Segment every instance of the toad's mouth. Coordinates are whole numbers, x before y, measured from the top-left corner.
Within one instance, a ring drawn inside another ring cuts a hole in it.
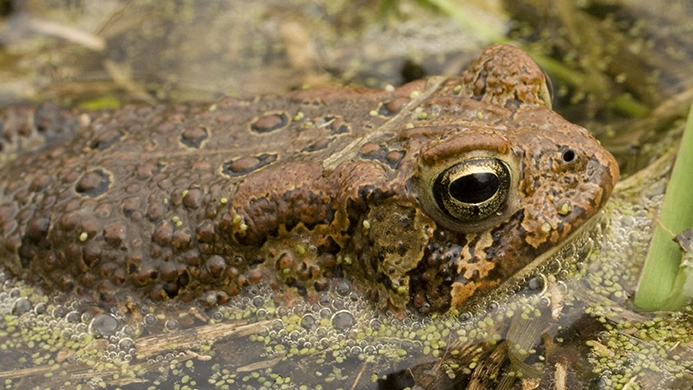
[[[604,211],[600,211],[594,215],[573,231],[569,235],[536,258],[502,282],[494,291],[516,291],[520,285],[531,277],[535,275],[537,269],[546,264],[551,260],[559,260],[559,264],[563,264],[565,259],[569,257],[567,247],[572,244],[588,239],[593,228],[601,221],[604,216]],[[489,297],[481,297],[477,296],[470,299],[484,299]],[[569,259],[570,263],[574,263],[580,259]],[[581,257],[582,258],[590,253],[584,253]],[[578,245],[578,247],[584,247],[584,245]],[[577,253],[582,251],[571,251]]]

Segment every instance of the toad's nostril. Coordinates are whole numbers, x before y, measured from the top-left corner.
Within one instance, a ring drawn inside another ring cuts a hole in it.
[[[576,155],[575,151],[571,149],[566,149],[568,150],[563,151],[562,156],[563,161],[567,163],[569,163],[575,161],[576,157]]]

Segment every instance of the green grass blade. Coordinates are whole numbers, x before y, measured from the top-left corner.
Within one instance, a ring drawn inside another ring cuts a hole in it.
[[[667,186],[665,197],[651,244],[639,282],[634,301],[635,305],[642,310],[675,310],[691,298],[686,292],[690,292],[688,274],[693,275],[689,267],[681,266],[682,252],[680,246],[672,240],[675,235],[693,227],[693,202],[690,198],[693,194],[693,107],[689,112],[688,118],[670,181]],[[673,291],[676,285],[677,291]]]

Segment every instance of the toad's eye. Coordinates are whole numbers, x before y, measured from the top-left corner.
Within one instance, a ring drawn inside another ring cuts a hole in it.
[[[461,222],[477,222],[497,212],[505,203],[507,199],[511,182],[510,170],[506,163],[496,158],[477,158],[461,162],[450,167],[437,176],[433,184],[433,194],[438,207],[447,215]]]

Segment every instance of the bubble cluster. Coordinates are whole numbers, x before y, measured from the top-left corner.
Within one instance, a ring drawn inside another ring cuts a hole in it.
[[[45,296],[39,289],[33,288],[0,273],[3,283],[0,289],[0,337],[0,349],[6,364],[4,369],[10,370],[9,362],[17,362],[21,367],[32,366],[39,372],[46,367],[52,367],[49,372],[61,370],[53,375],[38,376],[33,379],[41,383],[39,379],[49,381],[56,375],[69,375],[70,370],[79,370],[81,366],[93,367],[104,372],[119,372],[121,376],[136,376],[128,368],[128,364],[138,354],[136,340],[146,326],[143,320],[134,324],[131,317],[117,311],[107,312],[90,302],[61,295]],[[100,388],[103,379],[89,378],[90,384]]]

